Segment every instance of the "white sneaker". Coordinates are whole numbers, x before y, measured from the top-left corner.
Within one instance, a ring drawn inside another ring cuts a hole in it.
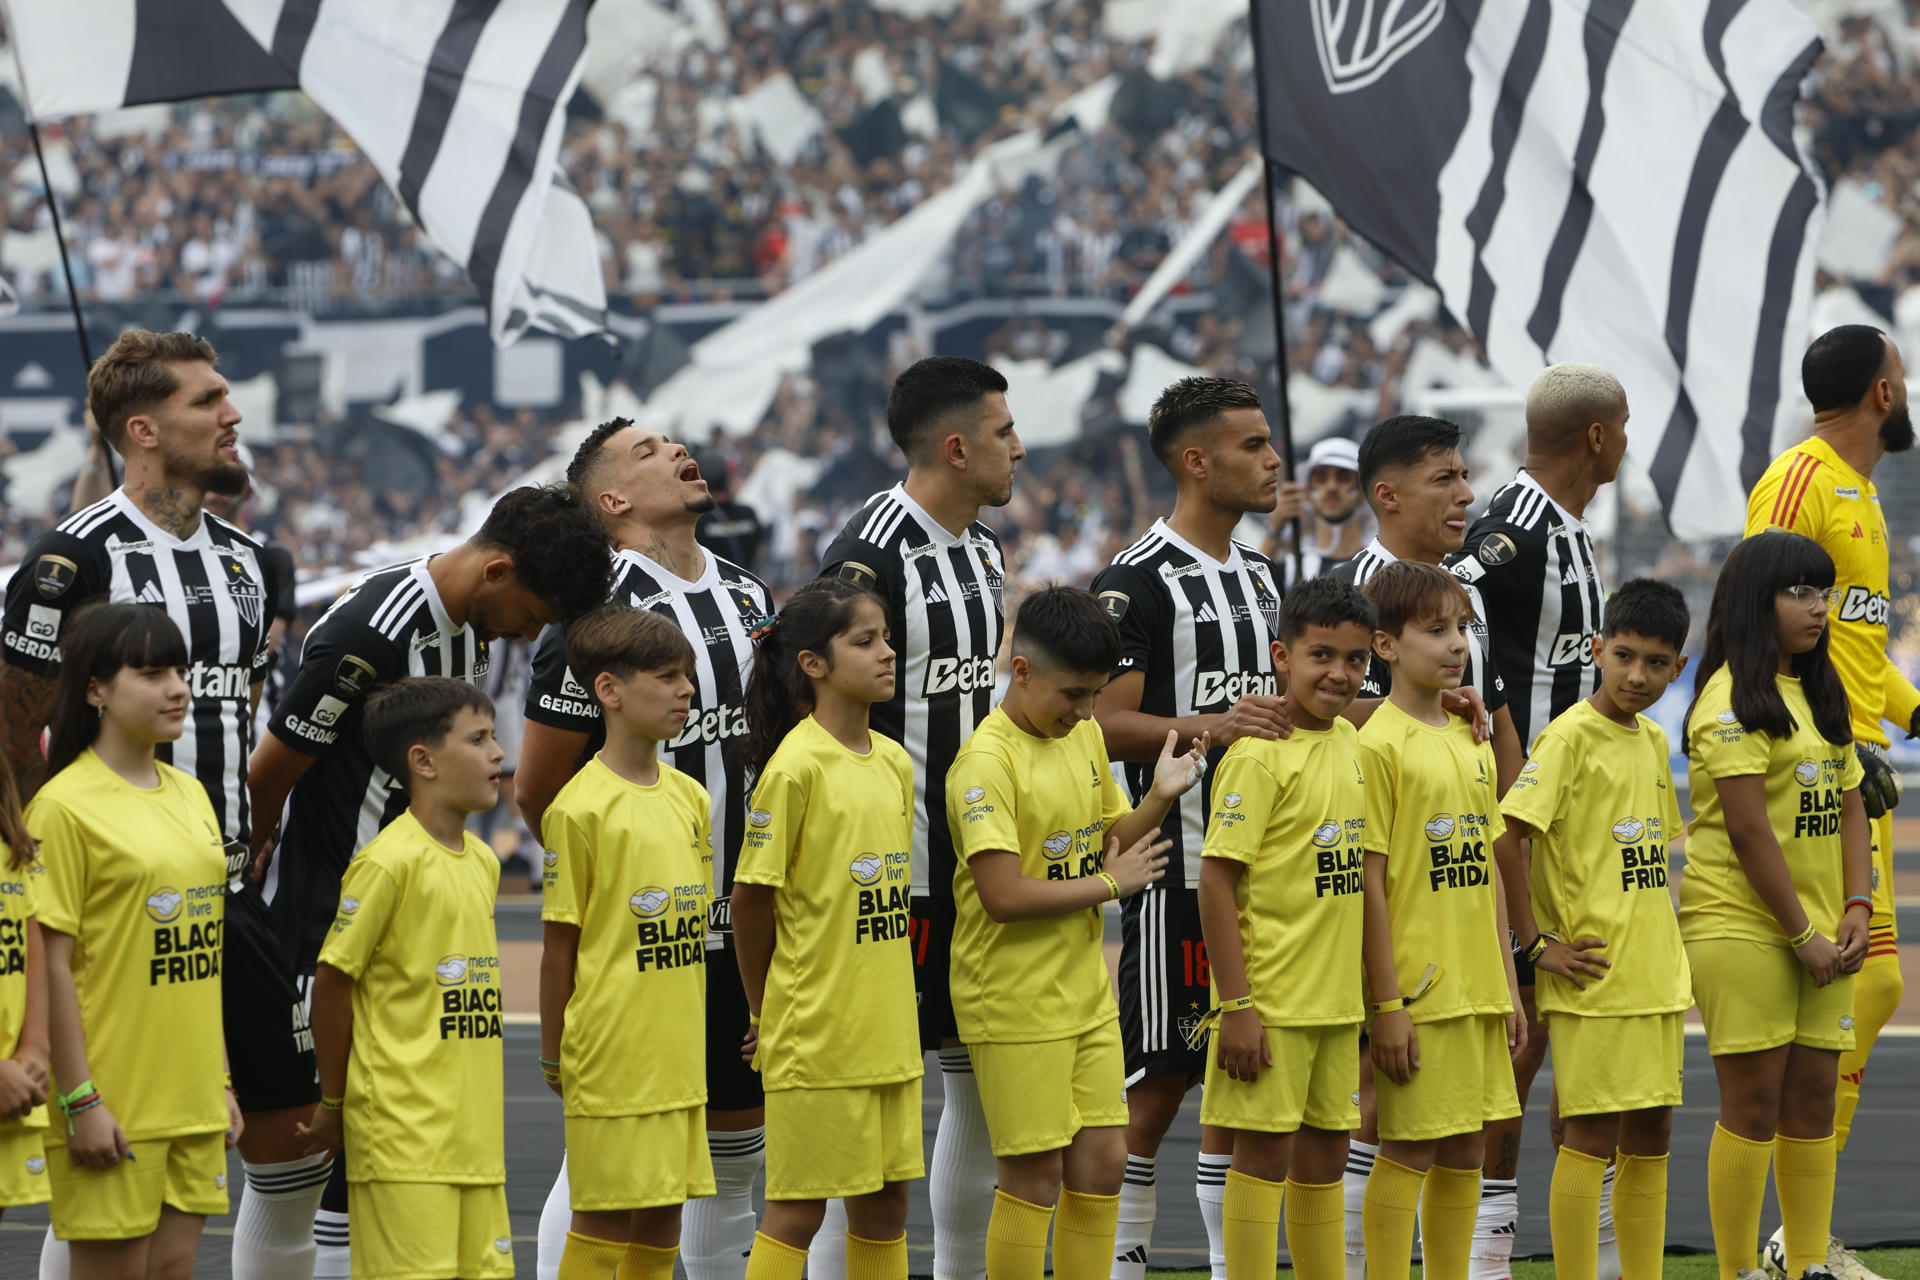
[[[1798,1280],[1798,1278],[1790,1275],[1786,1269],[1786,1259],[1784,1241],[1784,1227],[1775,1231],[1762,1247],[1761,1256],[1765,1276],[1772,1277],[1772,1280]]]
[[[1830,1236],[1827,1257],[1827,1268],[1837,1280],[1883,1280],[1883,1278],[1866,1266],[1855,1252],[1847,1248],[1838,1237]]]

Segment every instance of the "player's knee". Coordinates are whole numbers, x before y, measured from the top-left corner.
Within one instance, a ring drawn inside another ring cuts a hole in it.
[[[1125,1136],[1126,1150],[1135,1154],[1150,1156],[1156,1152],[1178,1114],[1188,1088],[1187,1077],[1161,1074],[1144,1076],[1126,1091],[1129,1117]]]
[[[1100,1196],[1118,1195],[1123,1181],[1126,1157],[1125,1131],[1117,1127],[1082,1128],[1068,1150],[1062,1174],[1064,1184],[1077,1192]]]
[[[243,1115],[244,1126],[238,1144],[243,1160],[255,1164],[280,1163],[297,1159],[304,1155],[309,1144],[298,1132],[298,1126],[313,1120],[313,1107],[296,1107],[267,1111],[248,1112]]]
[[[850,1233],[869,1240],[884,1241],[897,1239],[905,1230],[909,1206],[909,1184],[905,1182],[886,1183],[879,1191],[845,1201]]]

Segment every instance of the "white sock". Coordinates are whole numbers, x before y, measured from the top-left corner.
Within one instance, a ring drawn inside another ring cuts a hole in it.
[[[1599,1211],[1599,1231],[1598,1280],[1621,1280],[1621,1266],[1611,1207],[1611,1195],[1614,1183],[1615,1167],[1611,1163],[1605,1171]]]
[[[323,1152],[283,1162],[261,1163],[243,1162],[245,1177],[233,1229],[231,1264],[233,1280],[282,1280],[283,1276],[312,1276],[315,1262],[314,1217],[331,1170],[332,1158]]]
[[[563,1159],[555,1181],[544,1204],[539,1222],[536,1251],[536,1280],[558,1280],[561,1259],[571,1224],[570,1187],[566,1157],[563,1151]]]
[[[816,1233],[809,1249],[806,1270],[806,1280],[846,1280],[846,1260],[848,1224],[844,1200],[834,1199],[827,1202],[821,1227]]]
[[[44,1235],[39,1264],[39,1280],[70,1280],[70,1251],[67,1243],[56,1238],[50,1226]]]
[[[689,1280],[743,1280],[757,1225],[752,1188],[764,1162],[764,1128],[735,1131],[707,1131],[717,1194],[687,1202],[683,1211],[681,1258]]]
[[[929,1169],[928,1188],[934,1224],[934,1255],[932,1269],[935,1280],[986,1280],[986,1236],[997,1183],[997,1168],[970,1056],[965,1046],[939,1049],[938,1053],[944,1096]]]
[[[1155,1158],[1128,1154],[1119,1199],[1115,1255],[1110,1280],[1144,1280],[1156,1212]]]
[[[1468,1280],[1511,1280],[1511,1257],[1517,1229],[1518,1212],[1517,1181],[1483,1177],[1480,1203],[1477,1211],[1469,1263]]]
[[[1196,1164],[1196,1195],[1208,1240],[1210,1280],[1226,1280],[1226,1265],[1224,1235],[1224,1207],[1226,1175],[1231,1164],[1232,1154],[1212,1154],[1200,1152]]]
[[[1379,1152],[1379,1146],[1352,1139],[1349,1145],[1349,1153],[1343,1180],[1346,1270],[1347,1280],[1364,1280],[1365,1258],[1362,1215],[1365,1187]]]
[[[313,1274],[315,1280],[347,1280],[351,1276],[348,1213],[320,1208],[313,1215],[312,1229],[315,1246]]]

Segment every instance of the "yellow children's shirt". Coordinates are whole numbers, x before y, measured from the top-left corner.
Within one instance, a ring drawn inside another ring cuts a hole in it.
[[[1694,819],[1689,829],[1686,866],[1680,889],[1680,926],[1685,939],[1740,938],[1785,944],[1787,937],[1744,873],[1731,846],[1715,779],[1764,775],[1767,813],[1801,903],[1814,927],[1831,939],[1843,912],[1845,894],[1840,835],[1842,795],[1859,786],[1863,772],[1853,745],[1830,743],[1820,736],[1799,679],[1776,675],[1776,684],[1796,727],[1784,740],[1746,729],[1731,706],[1732,671],[1723,665],[1704,685],[1688,720],[1688,746]]]
[[[765,1089],[836,1088],[915,1080],[923,1074],[908,923],[912,877],[913,781],[911,758],[900,744],[876,732],[864,756],[843,745],[812,717],[806,717],[783,740],[757,782],[735,880],[775,888],[776,943],[762,1003],[757,1063]]]
[[[501,977],[493,915],[500,867],[493,852],[471,832],[457,853],[436,842],[409,810],[395,819],[356,855],[342,879],[339,908],[318,959],[353,979],[353,1034],[344,1113],[348,1179],[355,1182],[386,1181],[485,1185],[505,1182]]]
[[[1692,1005],[1691,977],[1668,887],[1668,843],[1683,829],[1669,765],[1669,743],[1661,727],[1642,715],[1633,729],[1616,723],[1583,699],[1554,720],[1535,742],[1532,755],[1501,802],[1505,818],[1533,829],[1531,887],[1536,925],[1568,942],[1597,937],[1608,944],[1596,954],[1612,963],[1602,979],[1587,980],[1584,992],[1559,975],[1538,970],[1539,1010],[1597,1016],[1633,1016],[1681,1011]]]
[[[72,962],[92,1080],[130,1141],[226,1130],[221,983],[226,867],[221,830],[206,791],[194,777],[161,762],[157,789],[143,789],[118,776],[89,749],[43,786],[25,811],[28,829],[38,839],[46,876],[35,892],[40,926],[75,938]]]
[[[956,916],[950,984],[960,1038],[969,1043],[1022,1043],[1071,1037],[1119,1017],[1102,953],[1102,916],[1098,907],[1060,917],[998,924],[985,913],[968,863],[983,851],[1016,853],[1022,875],[1050,881],[1095,876],[1104,864],[1106,831],[1132,810],[1113,776],[1099,723],[1089,718],[1060,740],[1036,737],[1018,727],[998,706],[963,745],[946,777],[948,815],[960,860],[953,879]]]
[[[1203,855],[1246,864],[1236,887],[1236,905],[1249,989],[1264,1026],[1356,1024],[1364,1019],[1362,858],[1367,793],[1359,758],[1358,730],[1342,718],[1326,731],[1295,730],[1287,739],[1240,738],[1227,750],[1215,776]]]
[[[1890,740],[1882,719],[1893,721],[1904,735],[1920,702],[1920,692],[1888,655],[1890,604],[1890,542],[1884,513],[1874,483],[1847,464],[1826,441],[1814,435],[1775,459],[1749,494],[1745,535],[1750,537],[1772,527],[1799,533],[1816,540],[1833,558],[1842,602],[1829,614],[1831,655],[1849,697],[1855,738],[1885,746]]]
[[[1359,732],[1362,770],[1368,785],[1364,850],[1387,856],[1387,894],[1396,972],[1402,995],[1414,994],[1429,963],[1442,969],[1437,983],[1407,1010],[1417,1024],[1473,1014],[1508,1014],[1512,1009],[1503,953],[1508,939],[1498,927],[1493,845],[1506,828],[1497,803],[1497,784],[1492,746],[1474,741],[1471,726],[1452,716],[1445,727],[1425,725],[1389,700],[1380,705]]]
[[[545,859],[542,919],[580,928],[574,991],[566,1006],[560,1053],[563,1109],[567,1116],[643,1115],[701,1105],[706,1099],[706,1035],[684,1033],[705,1026],[706,972],[705,934],[711,891],[710,798],[690,776],[661,761],[655,784],[641,787],[616,773],[596,755],[563,787],[542,818]]]
[[[16,1055],[23,1028],[27,987],[28,943],[26,924],[37,915],[36,888],[44,882],[45,864],[37,859],[17,868],[12,866],[12,852],[5,840],[0,840],[0,1059]],[[33,1109],[25,1118],[12,1121],[0,1120],[0,1133],[11,1127],[42,1129],[48,1124],[45,1105]]]

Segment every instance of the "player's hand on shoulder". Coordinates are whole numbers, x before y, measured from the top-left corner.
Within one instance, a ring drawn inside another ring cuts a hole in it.
[[[1160,830],[1156,829],[1143,836],[1123,852],[1116,837],[1109,840],[1102,870],[1114,878],[1122,898],[1135,894],[1163,877],[1167,863],[1167,853],[1173,842],[1157,839]]]
[[[1213,741],[1224,748],[1244,736],[1272,740],[1290,736],[1292,728],[1285,698],[1271,695],[1249,694],[1234,703],[1222,716],[1212,735]]]
[[[1604,977],[1611,964],[1610,960],[1592,953],[1608,945],[1600,938],[1587,938],[1568,943],[1555,938],[1546,938],[1544,951],[1533,962],[1535,968],[1553,973],[1567,980],[1578,990],[1586,990],[1587,980],[1597,981]]]
[[[1441,702],[1446,711],[1465,720],[1472,726],[1476,742],[1484,743],[1491,740],[1491,728],[1490,719],[1483,697],[1477,689],[1471,686],[1464,686],[1457,689],[1445,691],[1441,694]]]

